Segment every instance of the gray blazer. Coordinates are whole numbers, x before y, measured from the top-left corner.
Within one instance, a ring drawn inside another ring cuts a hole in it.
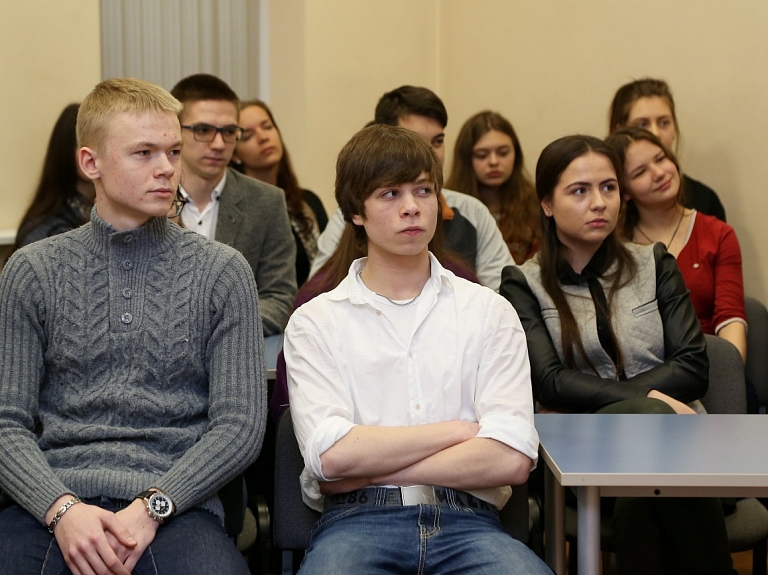
[[[216,228],[215,239],[235,248],[243,254],[253,271],[257,286],[264,336],[282,332],[290,314],[297,289],[295,273],[296,248],[287,211],[284,193],[278,188],[249,177],[228,167],[226,184],[220,197],[219,213]]]

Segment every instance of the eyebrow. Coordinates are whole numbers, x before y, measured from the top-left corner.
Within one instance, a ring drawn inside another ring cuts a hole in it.
[[[130,148],[138,149],[139,148],[149,148],[158,149],[162,147],[161,145],[156,142],[144,141],[142,142],[137,142],[130,144]],[[183,145],[183,141],[180,139],[170,146],[172,148],[179,147]]]

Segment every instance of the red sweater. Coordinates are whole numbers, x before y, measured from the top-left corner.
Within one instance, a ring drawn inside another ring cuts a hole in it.
[[[732,227],[726,223],[712,216],[697,212],[689,239],[676,259],[705,334],[715,334],[717,329],[736,318],[746,322],[741,255],[739,243]]]

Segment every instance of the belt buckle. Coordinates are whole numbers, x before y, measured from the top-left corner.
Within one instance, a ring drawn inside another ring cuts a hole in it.
[[[414,486],[408,486],[400,487],[401,497],[403,506],[408,506],[422,504],[435,505],[437,501],[434,488],[433,486],[425,485],[418,485]]]

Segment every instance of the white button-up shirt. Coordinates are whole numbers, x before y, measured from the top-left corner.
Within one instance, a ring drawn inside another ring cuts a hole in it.
[[[478,437],[495,439],[537,461],[538,435],[534,427],[530,369],[525,335],[518,316],[508,301],[489,289],[464,280],[445,270],[431,254],[431,275],[417,301],[409,308],[415,315],[411,339],[405,340],[383,312],[379,298],[366,289],[358,275],[365,265],[365,258],[353,262],[348,275],[337,288],[306,303],[293,314],[285,331],[285,354],[290,405],[298,442],[306,464],[301,481],[305,503],[316,509],[323,508],[317,480],[325,480],[320,456],[357,425],[409,426],[453,420],[480,422]],[[501,509],[512,492],[508,485],[471,493]]]
[[[182,193],[187,200],[187,202],[181,214],[181,219],[185,227],[202,235],[210,239],[215,239],[216,228],[219,211],[219,198],[225,186],[227,174],[225,170],[223,177],[211,192],[211,198],[201,212],[199,208],[187,193],[182,186],[180,186]]]

